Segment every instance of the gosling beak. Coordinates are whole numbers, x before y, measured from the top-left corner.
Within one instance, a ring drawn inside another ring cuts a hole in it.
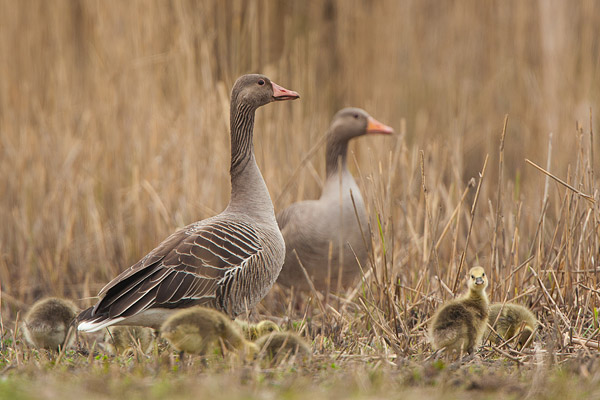
[[[378,121],[372,117],[368,116],[368,123],[367,128],[366,130],[367,134],[391,134],[395,131],[390,127]]]
[[[273,90],[273,98],[275,101],[292,100],[296,99],[300,97],[298,93],[294,91],[286,89],[280,86],[273,82],[271,82]]]
[[[480,285],[484,284],[484,279],[482,277],[478,277],[475,279],[475,283],[478,285]]]

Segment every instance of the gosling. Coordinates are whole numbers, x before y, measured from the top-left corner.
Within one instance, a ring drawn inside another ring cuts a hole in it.
[[[489,337],[492,342],[497,344],[504,340],[506,341],[518,335],[518,346],[522,349],[530,340],[530,338],[537,329],[538,325],[537,319],[529,309],[523,306],[512,303],[495,303],[490,305],[488,320],[489,326],[487,326],[484,337]],[[489,325],[493,327],[498,336],[494,333],[490,333]]]
[[[279,326],[273,322],[269,320],[265,320],[261,321],[256,324],[252,324],[245,321],[236,319],[234,322],[240,327],[244,335],[247,340],[254,341],[260,337],[269,333],[274,332],[279,332],[280,330]]]
[[[149,350],[153,342],[153,330],[150,328],[138,326],[112,326],[107,329],[104,340],[106,350],[115,354],[124,354],[138,347],[145,353]]]
[[[282,360],[288,356],[296,356],[305,359],[309,359],[312,354],[311,348],[306,341],[296,334],[291,332],[282,332],[276,331],[266,335],[264,335],[258,338],[255,342],[256,345],[267,358],[277,360]]]
[[[22,326],[24,337],[27,343],[33,347],[42,348],[50,350],[59,350],[70,345],[73,341],[75,335],[70,335],[69,343],[64,343],[71,323],[80,310],[71,302],[67,300],[53,297],[49,297],[38,301],[31,306],[30,310],[26,313]]]
[[[449,302],[437,310],[433,317],[430,329],[430,337],[435,350],[445,349],[448,354],[455,350],[461,353],[465,351],[471,355],[474,349],[479,346],[488,320],[488,308],[489,302],[485,290],[489,284],[483,267],[472,267],[468,275],[468,293],[457,299]]]
[[[167,340],[182,356],[186,353],[202,355],[207,355],[223,346],[229,350],[242,350],[248,358],[254,357],[258,350],[255,344],[245,340],[241,332],[225,314],[215,310],[202,307],[191,307],[175,313],[164,322],[161,328],[161,336]]]

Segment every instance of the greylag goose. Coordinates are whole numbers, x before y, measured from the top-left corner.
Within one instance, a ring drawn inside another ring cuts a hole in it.
[[[288,356],[298,355],[303,358],[310,358],[312,354],[311,348],[306,342],[306,341],[296,334],[291,332],[273,332],[269,334],[261,336],[255,343],[259,350],[265,354],[269,359],[281,360]]]
[[[343,288],[354,281],[360,273],[360,267],[365,268],[369,249],[365,245],[360,227],[366,233],[368,220],[361,192],[346,165],[348,143],[351,139],[367,134],[393,134],[393,129],[372,118],[363,110],[356,108],[345,108],[336,113],[327,133],[326,156],[326,179],[320,199],[297,202],[291,205],[278,214],[277,219],[286,244],[286,254],[283,268],[277,282],[288,287],[293,286],[301,290],[308,290],[309,286],[299,265],[298,258],[307,271],[317,290],[327,290],[329,277],[329,289],[337,289],[338,278]],[[331,260],[329,255],[330,243],[332,247]]]
[[[138,262],[109,282],[99,293],[100,299],[97,304],[82,312],[78,318],[78,330],[92,332],[114,324],[144,326],[158,329],[169,315],[183,308],[200,305],[214,308],[234,317],[243,311],[250,309],[266,295],[279,274],[285,254],[284,241],[278,228],[268,190],[255,160],[253,148],[253,130],[256,109],[273,101],[298,99],[299,95],[276,84],[263,75],[253,74],[239,77],[232,89],[230,111],[231,143],[231,197],[229,205],[221,214],[189,225],[174,233]]]
[[[488,281],[483,267],[472,267],[468,275],[468,292],[461,297],[449,302],[438,309],[432,319],[430,330],[430,337],[435,350],[444,349],[449,355],[452,351],[472,353],[480,343],[488,321],[488,310],[489,302],[485,291],[488,285]]]
[[[72,302],[59,298],[51,297],[40,300],[33,304],[29,311],[26,313],[22,327],[25,339],[31,346],[53,350],[58,350],[60,347],[67,346],[71,343],[64,343],[71,323],[77,315],[79,310]]]
[[[192,354],[207,355],[220,348],[222,343],[228,350],[243,350],[247,357],[252,357],[258,350],[257,346],[253,343],[245,340],[241,332],[228,316],[216,310],[203,307],[194,307],[181,310],[169,317],[160,328],[161,337],[165,339],[179,352]]]
[[[500,343],[499,339],[508,340],[518,334],[518,344],[521,348],[528,342],[531,335],[537,330],[538,322],[536,318],[528,308],[514,303],[495,303],[490,305],[489,310],[488,322],[490,326],[494,327],[495,332],[502,337],[498,338],[496,334],[491,333],[490,340],[494,343]],[[484,338],[490,333],[489,327],[487,327]]]

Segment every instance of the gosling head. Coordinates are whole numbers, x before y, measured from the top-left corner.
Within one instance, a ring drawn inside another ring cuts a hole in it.
[[[480,292],[485,291],[488,285],[488,279],[483,268],[479,266],[470,269],[468,276],[468,285],[469,289],[473,291]]]
[[[255,328],[257,332],[257,336],[259,337],[269,333],[274,332],[274,331],[279,332],[280,330],[279,326],[272,321],[268,320],[264,320],[257,323]]]

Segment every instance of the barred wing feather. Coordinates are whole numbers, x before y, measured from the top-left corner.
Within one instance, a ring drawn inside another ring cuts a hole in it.
[[[95,322],[126,318],[150,308],[178,308],[202,304],[226,311],[226,306],[223,302],[223,294],[229,291],[226,286],[232,284],[232,277],[251,260],[260,256],[262,249],[257,233],[251,226],[239,221],[226,221],[212,220],[193,224],[171,235],[149,254],[107,284],[100,292],[100,296],[104,296],[93,308],[86,318]]]

